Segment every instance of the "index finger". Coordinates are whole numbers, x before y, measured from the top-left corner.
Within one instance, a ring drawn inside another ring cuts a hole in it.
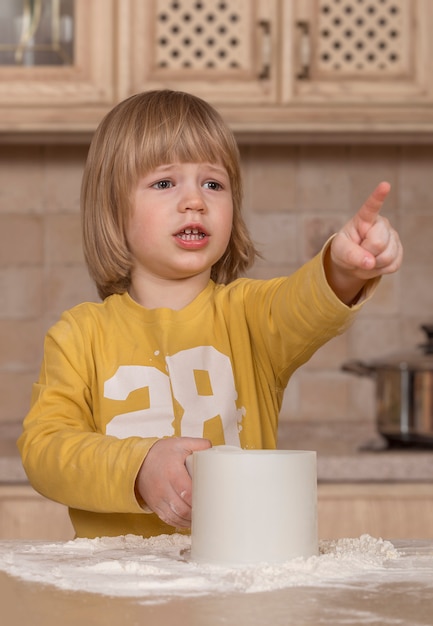
[[[358,212],[358,218],[369,225],[373,225],[376,220],[377,216],[381,209],[386,198],[390,191],[391,187],[388,182],[382,181],[376,188],[360,208]]]

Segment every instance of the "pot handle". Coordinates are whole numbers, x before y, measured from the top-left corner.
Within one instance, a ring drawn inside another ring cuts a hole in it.
[[[433,325],[431,324],[425,324],[420,326],[421,329],[425,332],[427,340],[427,343],[423,344],[420,346],[425,354],[433,354]]]
[[[366,364],[361,361],[357,360],[353,360],[345,363],[341,366],[342,371],[344,371],[361,376],[367,376],[372,377],[375,372],[375,368]]]

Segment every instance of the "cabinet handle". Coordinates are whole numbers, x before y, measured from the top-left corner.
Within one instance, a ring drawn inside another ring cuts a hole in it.
[[[308,80],[310,76],[311,47],[310,46],[310,26],[308,21],[298,21],[296,24],[300,34],[298,47],[300,66],[299,70],[296,76],[297,79],[302,80]]]
[[[266,80],[270,79],[271,73],[271,25],[269,20],[260,20],[258,24],[262,31],[261,47],[262,51],[262,67],[257,77],[261,80]]]

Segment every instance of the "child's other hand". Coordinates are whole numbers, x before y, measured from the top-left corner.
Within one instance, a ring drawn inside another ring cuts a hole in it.
[[[331,243],[326,271],[329,283],[337,295],[344,301],[348,303],[354,298],[367,280],[385,274],[395,272],[401,265],[403,253],[402,247],[398,234],[392,227],[387,218],[380,215],[381,208],[390,190],[390,185],[386,182],[381,182],[355,215],[337,234]]]
[[[136,480],[136,488],[139,494],[149,508],[158,515],[161,520],[172,526],[182,528],[189,528],[191,524],[192,482],[185,465],[186,458],[194,451],[207,449],[212,446],[209,440],[198,438],[179,437],[158,440],[150,449],[141,467]]]

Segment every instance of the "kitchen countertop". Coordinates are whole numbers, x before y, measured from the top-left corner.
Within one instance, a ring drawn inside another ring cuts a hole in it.
[[[375,481],[431,482],[433,478],[433,449],[398,448],[383,450],[383,443],[377,433],[373,422],[356,422],[348,421],[307,423],[294,421],[281,423],[279,433],[279,449],[294,449],[317,450],[318,482],[364,482]],[[20,425],[15,423],[0,424],[0,483],[19,484],[28,482],[15,444],[21,430]]]
[[[384,481],[403,482],[433,482],[433,448],[397,447],[387,448],[385,441],[377,434],[374,422],[361,422],[339,421],[337,422],[309,422],[281,422],[279,432],[279,447],[283,449],[309,449],[317,451],[317,473],[319,482],[380,482]]]
[[[255,593],[233,592],[214,593],[195,596],[161,596],[122,597],[75,591],[65,591],[55,586],[25,581],[0,571],[0,600],[2,623],[6,626],[21,626],[27,623],[48,626],[76,626],[81,623],[90,626],[115,626],[119,624],[163,626],[179,626],[238,626],[243,623],[252,626],[273,626],[308,625],[336,626],[347,624],[354,626],[395,626],[400,625],[431,626],[433,611],[433,542],[421,541],[394,542],[403,555],[390,569],[386,567],[369,568],[354,578],[331,584],[311,584]]]

